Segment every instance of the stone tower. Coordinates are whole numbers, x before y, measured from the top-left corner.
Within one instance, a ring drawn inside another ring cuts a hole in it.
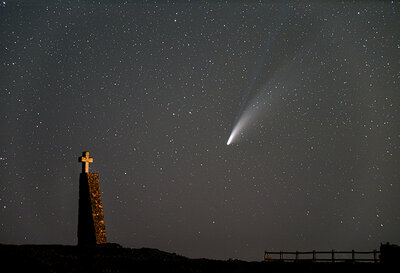
[[[106,244],[106,236],[103,212],[99,182],[99,177],[97,173],[89,173],[89,163],[93,163],[93,158],[89,158],[89,152],[83,152],[83,156],[79,158],[79,162],[82,162],[82,173],[80,174],[79,189],[78,235],[78,245],[87,245]]]

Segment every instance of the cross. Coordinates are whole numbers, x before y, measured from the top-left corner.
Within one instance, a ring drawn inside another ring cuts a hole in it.
[[[79,162],[82,162],[82,173],[89,173],[89,163],[93,163],[93,158],[89,158],[89,151],[88,153],[87,151],[82,153],[82,157],[79,157]]]

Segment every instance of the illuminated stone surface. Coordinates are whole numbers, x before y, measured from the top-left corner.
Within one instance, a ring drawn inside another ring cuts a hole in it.
[[[89,245],[102,244],[106,243],[106,236],[104,219],[99,180],[99,175],[96,173],[90,173],[86,172],[80,174],[79,191],[79,204],[78,227],[78,245]]]

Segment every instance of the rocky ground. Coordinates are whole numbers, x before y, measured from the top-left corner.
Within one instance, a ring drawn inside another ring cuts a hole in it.
[[[375,263],[349,263],[345,262],[329,263],[313,263],[309,261],[280,263],[276,262],[262,262],[226,261],[203,259],[192,259],[154,249],[144,248],[138,249],[124,248],[115,244],[92,247],[86,247],[55,245],[8,245],[0,244],[1,272],[227,272],[231,273],[240,272],[319,272],[386,272],[385,264]]]

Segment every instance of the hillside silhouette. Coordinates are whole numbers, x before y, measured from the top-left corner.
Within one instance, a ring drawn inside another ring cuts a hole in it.
[[[389,263],[352,263],[348,262],[322,263],[314,263],[310,261],[286,262],[249,262],[237,260],[230,260],[226,261],[206,259],[192,259],[173,253],[169,253],[155,249],[145,248],[135,249],[122,247],[116,244],[108,244],[88,247],[76,246],[52,245],[8,245],[0,244],[0,254],[2,258],[2,272],[227,272],[231,273],[238,272],[353,272],[385,272]]]

